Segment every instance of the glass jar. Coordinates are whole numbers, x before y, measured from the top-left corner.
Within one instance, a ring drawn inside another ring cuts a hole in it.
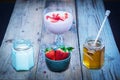
[[[12,54],[12,66],[17,70],[28,70],[34,66],[34,60],[33,56],[34,54],[33,47],[30,41],[29,40],[25,40],[21,39],[19,40],[15,40],[13,41]]]
[[[89,37],[85,42],[83,45],[83,63],[87,68],[92,69],[97,69],[101,68],[104,62],[104,55],[105,47],[101,39],[99,38],[96,43],[97,44],[94,44],[95,38],[93,37]]]

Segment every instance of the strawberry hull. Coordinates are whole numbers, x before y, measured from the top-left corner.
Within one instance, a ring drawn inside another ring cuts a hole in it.
[[[51,71],[57,72],[61,72],[66,70],[69,66],[71,56],[70,52],[69,55],[66,59],[60,60],[52,60],[46,57],[45,58],[46,63],[48,67]]]

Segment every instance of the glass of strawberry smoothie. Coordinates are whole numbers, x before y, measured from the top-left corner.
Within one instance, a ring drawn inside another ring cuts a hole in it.
[[[62,9],[64,8],[56,7],[57,8],[53,7],[47,7],[44,11],[44,24],[47,29],[51,32],[56,35],[55,42],[56,45],[59,46],[63,45],[63,39],[61,35],[62,34],[66,32],[72,27],[73,21],[72,10],[68,8]]]

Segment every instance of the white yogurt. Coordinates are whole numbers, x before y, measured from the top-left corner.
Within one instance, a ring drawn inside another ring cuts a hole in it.
[[[44,19],[44,23],[48,30],[55,34],[61,34],[67,31],[71,28],[73,21],[73,17],[71,13],[63,11],[52,11],[54,12],[49,12],[45,14]],[[59,14],[60,17],[64,17],[65,12],[66,13],[68,14],[68,18],[64,19],[64,22],[63,20],[59,20],[56,22],[51,22],[51,19],[48,19],[45,17],[50,16],[52,17],[53,14]]]

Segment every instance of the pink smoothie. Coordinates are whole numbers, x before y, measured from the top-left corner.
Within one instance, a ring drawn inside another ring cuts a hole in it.
[[[73,21],[73,17],[71,13],[63,11],[52,11],[54,12],[49,12],[44,15],[44,23],[48,30],[55,34],[61,34],[69,30],[72,26]]]

